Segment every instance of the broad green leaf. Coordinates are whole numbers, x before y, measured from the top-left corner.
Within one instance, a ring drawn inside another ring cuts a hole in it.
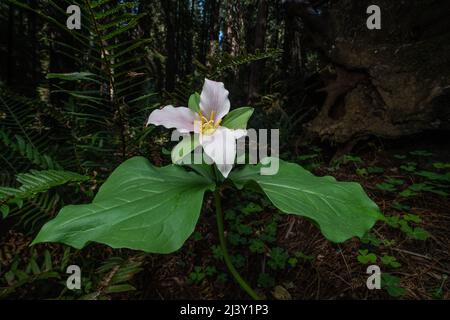
[[[199,146],[199,139],[197,134],[192,135],[188,136],[183,136],[183,139],[172,149],[171,156],[172,162],[175,164],[181,164],[183,159],[190,155],[193,150]]]
[[[355,236],[362,237],[382,216],[377,206],[365,193],[363,189],[357,182],[339,182],[331,176],[317,177],[297,164],[290,163],[279,160],[279,172],[274,175],[260,175],[261,165],[248,165],[238,172],[234,172],[229,176],[239,189],[252,182],[257,183],[262,190],[276,207],[285,213],[304,216],[316,222],[325,237],[334,242],[342,242]],[[276,159],[267,158],[271,161]]]
[[[199,113],[200,111],[200,96],[197,92],[193,94],[192,94],[189,99],[188,104],[189,109],[190,109],[196,113]]]
[[[215,181],[216,177],[214,171],[214,167],[205,163],[201,163],[203,164],[187,164],[186,166],[190,168],[205,178],[212,183]]]
[[[201,176],[193,172],[187,172],[182,167],[174,165],[159,168],[151,165],[149,161],[142,157],[134,157],[124,162],[116,169],[102,186],[91,204],[71,205],[64,207],[57,216],[43,227],[32,244],[43,242],[61,242],[77,248],[83,248],[89,241],[93,241],[106,244],[114,248],[127,248],[156,253],[170,253],[178,250],[194,230],[201,209],[204,192],[209,189],[213,190],[213,184]]]
[[[230,129],[246,129],[247,127],[247,123],[254,111],[254,108],[250,107],[242,107],[231,111],[224,117],[221,123],[221,125]]]

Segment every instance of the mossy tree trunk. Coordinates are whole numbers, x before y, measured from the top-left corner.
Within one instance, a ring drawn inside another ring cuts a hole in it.
[[[316,117],[305,126],[307,133],[311,136],[338,143],[344,143],[375,135],[381,137],[394,138],[432,129],[450,129],[450,3],[446,0],[415,0],[405,1],[380,0],[376,3],[381,9],[382,30],[369,30],[366,25],[366,21],[369,16],[365,11],[374,2],[366,0],[304,1],[288,1],[287,7],[301,18],[315,48],[325,60],[334,76],[327,80],[323,90],[327,95],[325,102]]]

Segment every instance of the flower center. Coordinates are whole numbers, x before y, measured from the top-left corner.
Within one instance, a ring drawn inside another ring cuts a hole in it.
[[[203,134],[209,135],[213,134],[220,124],[221,123],[221,119],[216,122],[215,123],[214,116],[214,111],[212,111],[210,115],[209,121],[205,116],[203,116],[202,112],[199,112],[200,117],[201,121],[200,126],[200,133]]]

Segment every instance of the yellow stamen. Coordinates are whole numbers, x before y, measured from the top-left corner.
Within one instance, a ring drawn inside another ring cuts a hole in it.
[[[200,133],[203,134],[207,134],[209,135],[213,133],[219,126],[221,122],[221,120],[216,121],[215,123],[214,116],[214,111],[211,112],[209,120],[203,115],[201,111],[199,111],[200,121]]]

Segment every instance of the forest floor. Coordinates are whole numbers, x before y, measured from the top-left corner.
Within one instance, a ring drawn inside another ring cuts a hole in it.
[[[368,194],[379,206],[386,218],[378,223],[363,240],[353,239],[341,244],[333,244],[326,240],[312,223],[301,217],[280,214],[261,195],[251,192],[240,194],[230,189],[223,190],[225,219],[229,249],[236,267],[261,295],[269,299],[450,299],[450,281],[446,280],[450,272],[450,201],[449,194],[450,144],[444,140],[432,143],[416,139],[414,145],[402,140],[385,144],[377,141],[357,146],[350,155],[345,155],[330,164],[331,156],[318,147],[305,146],[290,155],[290,159],[313,171],[317,175],[332,175],[341,181],[355,181],[361,183]],[[195,232],[179,252],[168,255],[145,255],[129,250],[113,250],[102,245],[92,244],[77,254],[91,274],[109,257],[119,256],[128,261],[140,260],[142,267],[130,281],[137,291],[113,294],[110,298],[125,299],[243,299],[248,298],[226,271],[218,244],[216,224],[211,194],[207,196],[199,223]],[[36,288],[37,284],[31,282],[7,297],[42,298],[68,297],[65,290],[58,294],[56,288],[61,292],[61,280],[38,284],[48,289]],[[20,255],[28,256],[31,237],[17,232],[10,232],[1,239],[1,247]],[[367,266],[377,264],[382,272],[383,290],[367,290]],[[52,248],[55,263],[65,260],[63,247],[57,244],[38,246],[40,256],[44,248]],[[13,261],[3,258],[0,275],[11,268]],[[91,286],[106,287],[104,280]]]
[[[371,143],[355,149],[351,156],[344,156],[330,165],[319,147],[305,147],[295,159],[318,175],[332,175],[341,181],[356,181],[362,184],[367,193],[379,206],[387,220],[379,222],[364,240],[354,239],[341,244],[333,244],[326,240],[312,223],[300,217],[279,214],[259,195],[248,193],[241,196],[227,190],[223,193],[229,208],[238,206],[238,210],[225,208],[225,217],[227,221],[227,236],[235,264],[249,282],[257,286],[259,293],[270,299],[383,299],[392,298],[415,299],[450,299],[450,281],[446,280],[450,272],[450,202],[449,193],[450,145],[443,141],[433,143],[415,139],[393,142],[384,147],[382,142]],[[145,298],[166,299],[180,298],[197,299],[224,299],[247,298],[245,294],[227,274],[217,246],[218,242],[212,205],[210,200],[205,207],[195,234],[180,253],[162,257],[155,257],[147,270],[147,279],[151,281],[142,288]],[[382,274],[383,290],[368,290],[366,285],[368,265],[379,264]]]

